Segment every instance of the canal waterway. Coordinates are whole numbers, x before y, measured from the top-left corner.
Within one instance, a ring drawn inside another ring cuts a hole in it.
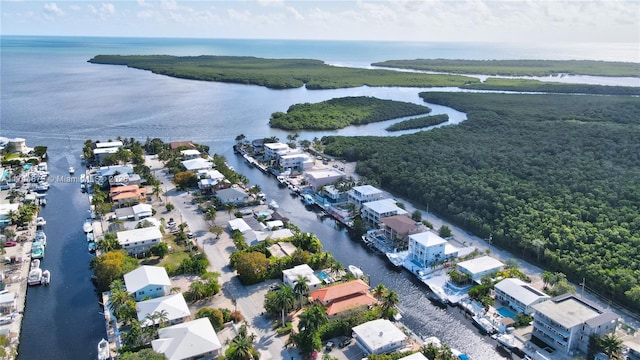
[[[256,86],[215,83],[177,79],[119,66],[88,64],[87,60],[98,54],[248,55],[274,58],[297,57],[314,58],[347,65],[355,65],[397,58],[529,58],[532,50],[540,57],[558,58],[557,49],[546,53],[530,47],[510,48],[498,45],[328,42],[185,39],[147,39],[12,37],[2,36],[0,78],[1,79],[0,136],[26,138],[28,146],[49,146],[51,175],[47,206],[41,213],[47,220],[48,246],[42,267],[51,271],[52,281],[48,288],[29,288],[19,350],[19,359],[95,359],[97,342],[106,335],[100,306],[90,279],[90,258],[81,226],[88,213],[87,197],[80,193],[79,184],[63,181],[69,166],[82,169],[79,159],[83,142],[88,139],[105,141],[120,136],[140,140],[157,137],[165,141],[190,140],[210,146],[212,153],[222,153],[237,170],[247,175],[253,184],[259,184],[269,196],[276,198],[287,215],[303,230],[316,233],[326,248],[345,264],[357,265],[370,275],[372,284],[383,283],[400,294],[404,319],[409,326],[421,335],[435,336],[478,359],[492,359],[498,356],[491,345],[454,310],[446,310],[433,305],[425,296],[426,290],[407,273],[390,269],[382,258],[370,253],[357,242],[352,241],[337,224],[305,209],[298,199],[277,188],[276,182],[246,165],[231,152],[236,135],[244,134],[250,139],[275,136],[284,140],[289,133],[267,126],[272,112],[285,111],[290,105],[305,102],[317,102],[343,96],[374,96],[378,98],[423,103],[417,94],[430,89],[402,88],[360,88],[313,91],[304,89],[272,90]],[[328,132],[302,132],[300,139],[310,139],[330,134],[390,136],[385,130],[387,122]],[[464,114],[449,108],[426,104],[433,109],[433,114],[447,113],[453,123],[465,120]],[[617,59],[634,57],[633,50],[599,49],[602,54],[618,54]],[[593,48],[586,46],[562,55],[582,59]]]

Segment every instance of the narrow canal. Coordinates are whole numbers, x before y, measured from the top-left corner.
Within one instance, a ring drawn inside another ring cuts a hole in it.
[[[51,282],[49,286],[33,286],[28,288],[26,305],[18,351],[18,359],[25,360],[93,359],[97,359],[97,343],[105,334],[104,321],[91,278],[89,263],[92,256],[88,251],[86,238],[81,227],[89,209],[87,196],[81,193],[79,183],[70,182],[68,167],[73,166],[80,171],[82,167],[76,157],[68,156],[69,149],[60,142],[55,142],[63,148],[50,147],[48,152],[50,156],[48,163],[50,173],[49,182],[51,186],[47,194],[47,205],[42,208],[41,215],[46,219],[45,231],[47,238],[45,256],[40,267],[51,271]]]
[[[407,271],[392,268],[386,259],[370,251],[359,242],[351,239],[342,225],[318,212],[306,209],[299,197],[292,196],[288,189],[280,189],[274,177],[264,174],[257,169],[249,166],[242,157],[235,155],[231,150],[223,153],[230,165],[249,178],[251,185],[258,184],[269,199],[275,199],[279,204],[281,212],[303,231],[316,234],[326,250],[331,252],[335,258],[345,266],[352,264],[361,268],[370,278],[372,287],[380,283],[398,292],[401,300],[400,307],[404,323],[421,337],[436,336],[450,346],[470,355],[472,359],[490,360],[504,358],[497,350],[493,341],[479,332],[457,307],[443,308],[432,303],[427,297],[428,291],[425,285],[419,282]]]

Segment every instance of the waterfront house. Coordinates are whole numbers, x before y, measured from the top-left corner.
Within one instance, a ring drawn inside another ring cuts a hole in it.
[[[278,159],[278,163],[283,170],[294,171],[304,171],[309,169],[313,167],[314,163],[313,159],[307,154],[302,152],[291,152],[286,154],[280,155]]]
[[[7,290],[2,290],[0,293],[0,314],[9,314],[16,310],[16,294]]]
[[[107,156],[112,155],[118,152],[119,148],[115,147],[107,147],[103,148],[97,148],[93,150],[93,154],[95,161],[99,164],[101,164]]]
[[[144,203],[146,204],[138,204],[131,207],[127,207],[115,209],[115,215],[117,220],[138,220],[146,218],[152,216],[153,212],[151,205]]]
[[[383,199],[385,194],[379,189],[373,186],[369,185],[363,185],[361,186],[356,186],[347,192],[347,201],[355,205],[356,209],[360,209],[364,203]]]
[[[419,268],[425,268],[429,267],[433,264],[445,260],[445,249],[447,241],[442,238],[432,231],[426,231],[415,234],[408,235],[408,260]]]
[[[216,191],[215,196],[220,200],[222,204],[226,204],[230,203],[238,205],[243,204],[249,201],[249,195],[245,191],[240,188],[231,187],[227,189],[223,189]]]
[[[121,207],[127,204],[136,203],[140,202],[145,200],[146,194],[146,188],[141,188],[137,185],[128,185],[126,186],[119,186],[111,188],[109,193],[109,197],[113,204]]]
[[[311,188],[315,193],[322,187],[334,183],[339,180],[345,177],[344,173],[336,169],[330,168],[331,169],[314,170],[306,171],[304,174],[304,178],[306,182]]]
[[[135,300],[139,301],[145,298],[156,298],[164,296],[168,294],[171,288],[171,282],[164,267],[152,266],[144,265],[124,275],[124,281],[127,292],[132,294]]]
[[[131,185],[140,185],[142,182],[142,178],[137,174],[119,174],[109,178],[109,186],[112,187]]]
[[[508,306],[517,312],[529,315],[533,313],[533,305],[540,303],[549,299],[550,297],[546,294],[534,288],[530,285],[519,279],[515,278],[508,278],[501,281],[495,285],[495,299],[503,304]]]
[[[192,159],[182,161],[183,166],[185,167],[187,171],[197,172],[201,170],[208,170],[213,168],[213,163],[210,161],[206,159],[200,157]]]
[[[427,231],[427,227],[423,224],[412,219],[404,215],[396,215],[380,219],[380,227],[386,239],[393,242],[397,250],[408,249],[409,235]]]
[[[221,355],[221,343],[209,319],[205,317],[191,321],[159,329],[158,332],[158,339],[152,341],[151,344],[154,351],[164,355],[166,359],[171,360],[196,359],[214,359]]]
[[[357,344],[365,354],[378,354],[389,353],[403,347],[407,344],[408,338],[406,334],[388,320],[384,319],[377,319],[357,326],[353,328],[353,335]]]
[[[201,157],[201,153],[196,149],[188,149],[180,151],[181,155],[184,160],[189,160],[199,158]]]
[[[326,198],[332,203],[336,204],[339,203],[343,203],[347,201],[348,197],[348,192],[340,191],[332,185],[327,185],[322,188],[321,195]]]
[[[295,287],[296,282],[299,276],[302,276],[308,279],[307,285],[310,291],[318,289],[322,284],[320,280],[314,273],[313,269],[309,265],[305,264],[301,264],[289,269],[282,271],[283,277],[283,283],[292,287]]]
[[[148,315],[164,312],[166,317],[164,325],[173,325],[187,321],[191,319],[191,313],[182,293],[181,293],[155,298],[138,302],[136,306],[138,320],[142,327],[158,324],[160,320],[156,319],[154,324],[148,317]]]
[[[368,307],[378,302],[369,292],[369,285],[359,279],[330,286],[313,291],[309,295],[310,299],[326,307],[326,314],[330,317],[348,314],[355,310]]]
[[[150,247],[159,244],[162,240],[162,234],[158,227],[145,227],[147,228],[142,228],[124,231],[120,231],[116,233],[118,241],[121,247],[126,250],[129,254],[134,255],[140,254],[149,251]]]
[[[398,360],[430,360],[424,356],[421,352],[418,352],[401,358]]]
[[[172,150],[176,150],[182,148],[186,148],[184,149],[190,148],[194,149],[197,147],[190,141],[175,141],[169,143],[169,149]]]
[[[271,255],[276,258],[281,258],[287,256],[291,256],[297,250],[296,246],[289,242],[280,242],[271,245],[267,249]]]
[[[93,146],[97,149],[110,148],[118,148],[123,146],[123,141],[119,141],[115,140],[117,141],[108,141],[104,142],[96,141]]]
[[[372,226],[379,227],[381,219],[384,218],[396,215],[404,215],[409,214],[405,210],[397,206],[396,201],[392,199],[381,199],[367,202],[362,205],[361,214],[362,219]]]
[[[241,218],[235,218],[228,221],[228,226],[229,228],[232,232],[236,230],[243,234],[253,229]]]
[[[461,272],[470,276],[473,281],[480,283],[483,276],[487,275],[494,274],[504,268],[504,264],[498,260],[493,258],[489,256],[483,256],[458,263],[456,268]]]
[[[21,205],[18,203],[1,203],[0,206],[0,227],[3,227],[11,225],[12,221],[11,220],[11,213],[16,213]]]
[[[588,301],[573,294],[565,294],[534,305],[534,319],[530,342],[537,347],[544,349],[548,347],[565,354],[573,356],[576,352],[587,353],[589,338],[593,335],[603,336],[614,332],[618,322],[616,313],[607,311]]]
[[[26,139],[22,138],[12,138],[0,137],[0,144],[3,144],[6,151],[8,152],[25,154],[29,153],[31,149],[26,146]]]
[[[277,142],[275,143],[264,143],[264,155],[267,160],[276,160],[282,155],[286,154],[290,151],[290,147],[286,144]]]

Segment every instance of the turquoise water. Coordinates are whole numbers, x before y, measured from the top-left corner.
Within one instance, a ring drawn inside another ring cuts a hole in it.
[[[513,311],[506,307],[503,307],[496,310],[504,317],[508,317],[511,318],[515,320],[516,315]]]
[[[329,275],[323,271],[319,271],[321,272],[316,273],[316,277],[323,281],[329,278]]]
[[[24,164],[23,167],[24,170],[30,170],[32,168],[32,164],[28,163],[26,164]]]
[[[8,170],[4,170],[1,176],[0,177],[0,181],[3,180],[5,180],[9,174],[9,171]]]

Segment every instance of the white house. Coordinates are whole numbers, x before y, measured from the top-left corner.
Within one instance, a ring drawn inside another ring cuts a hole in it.
[[[299,276],[302,276],[309,280],[307,284],[310,291],[318,289],[322,283],[319,278],[315,276],[313,269],[306,264],[302,264],[289,269],[282,271],[283,275],[283,283],[292,287],[294,287],[297,280]]]
[[[284,154],[279,157],[279,165],[285,170],[297,170],[302,171],[307,170],[313,167],[314,163],[313,159],[309,155],[305,153],[297,152],[299,153],[292,153]]]
[[[122,141],[112,141],[102,142],[96,141],[95,144],[95,148],[99,149],[106,148],[113,148],[111,147],[118,148],[124,145]]]
[[[476,282],[480,282],[482,277],[486,275],[493,274],[503,269],[504,265],[502,262],[489,256],[483,256],[458,263],[457,266],[458,270],[462,272],[471,276],[472,280]]]
[[[409,255],[408,256],[411,262],[423,268],[427,267],[436,262],[445,260],[445,248],[447,243],[448,242],[430,230],[416,234],[412,234],[408,236],[409,241],[408,244]]]
[[[11,220],[10,213],[13,212],[17,212],[21,204],[17,203],[1,203],[0,206],[0,227],[11,225]]]
[[[533,305],[548,300],[550,297],[546,294],[534,288],[530,285],[519,279],[515,278],[508,278],[501,281],[495,285],[495,299],[499,301],[520,313],[529,314],[533,313]]]
[[[185,167],[187,171],[190,171],[197,172],[200,170],[208,170],[212,168],[214,164],[210,161],[200,157],[192,159],[182,161],[182,163]]]
[[[151,246],[159,244],[162,240],[162,234],[157,226],[144,228],[122,231],[116,233],[120,246],[130,254],[139,254],[150,250]]]
[[[9,314],[13,312],[16,308],[16,294],[7,290],[2,290],[0,293],[0,314]]]
[[[106,157],[113,154],[117,153],[119,149],[118,147],[107,147],[105,148],[97,148],[93,150],[93,153],[94,157],[98,163],[101,163],[104,159]]]
[[[406,345],[408,337],[401,330],[388,320],[384,319],[377,319],[357,326],[353,328],[353,335],[358,345],[365,354],[380,354],[392,352]]]
[[[124,281],[127,292],[133,294],[136,301],[139,301],[145,297],[155,298],[167,295],[171,288],[171,282],[164,267],[152,266],[144,265],[124,275]]]
[[[617,325],[617,315],[612,312],[603,310],[596,305],[572,294],[567,294],[533,305],[535,311],[534,316],[533,329],[531,333],[531,339],[539,344],[541,342],[562,353],[573,355],[576,351],[586,353],[588,348],[589,338],[593,335],[603,336],[614,332]]]
[[[279,156],[283,155],[289,152],[290,148],[287,144],[276,142],[278,143],[265,143],[264,146],[265,157],[268,159],[275,159],[279,158]]]
[[[154,351],[164,355],[166,359],[171,360],[194,359],[210,359],[217,358],[221,353],[221,343],[209,319],[205,317],[191,321],[159,329],[158,332],[158,339],[152,341],[151,344]]]
[[[360,209],[363,203],[384,199],[384,193],[379,189],[370,185],[354,186],[352,189],[348,191],[348,202],[355,204],[357,209]]]
[[[362,205],[361,216],[364,220],[375,227],[379,227],[381,219],[387,217],[397,215],[404,215],[409,214],[405,210],[401,208],[396,205],[396,201],[392,199],[381,199],[378,200],[367,202]]]
[[[246,203],[249,199],[249,195],[243,190],[239,188],[226,188],[228,189],[223,189],[216,191],[215,196],[224,204],[231,203],[235,204],[239,204]]]
[[[189,320],[191,316],[191,313],[182,293],[175,294],[137,302],[137,314],[138,320],[142,327],[154,325],[152,321],[147,318],[147,316],[156,313],[164,312],[166,316],[166,324],[174,325],[175,324],[182,323]],[[154,321],[156,325],[160,321],[159,319]]]
[[[331,169],[314,170],[305,172],[304,177],[305,181],[310,185],[313,191],[317,191],[323,186],[331,184],[345,177],[344,173],[336,169],[330,168]]]
[[[182,156],[185,160],[189,160],[199,158],[201,157],[201,153],[198,150],[194,149],[188,149],[180,151],[180,152]]]

